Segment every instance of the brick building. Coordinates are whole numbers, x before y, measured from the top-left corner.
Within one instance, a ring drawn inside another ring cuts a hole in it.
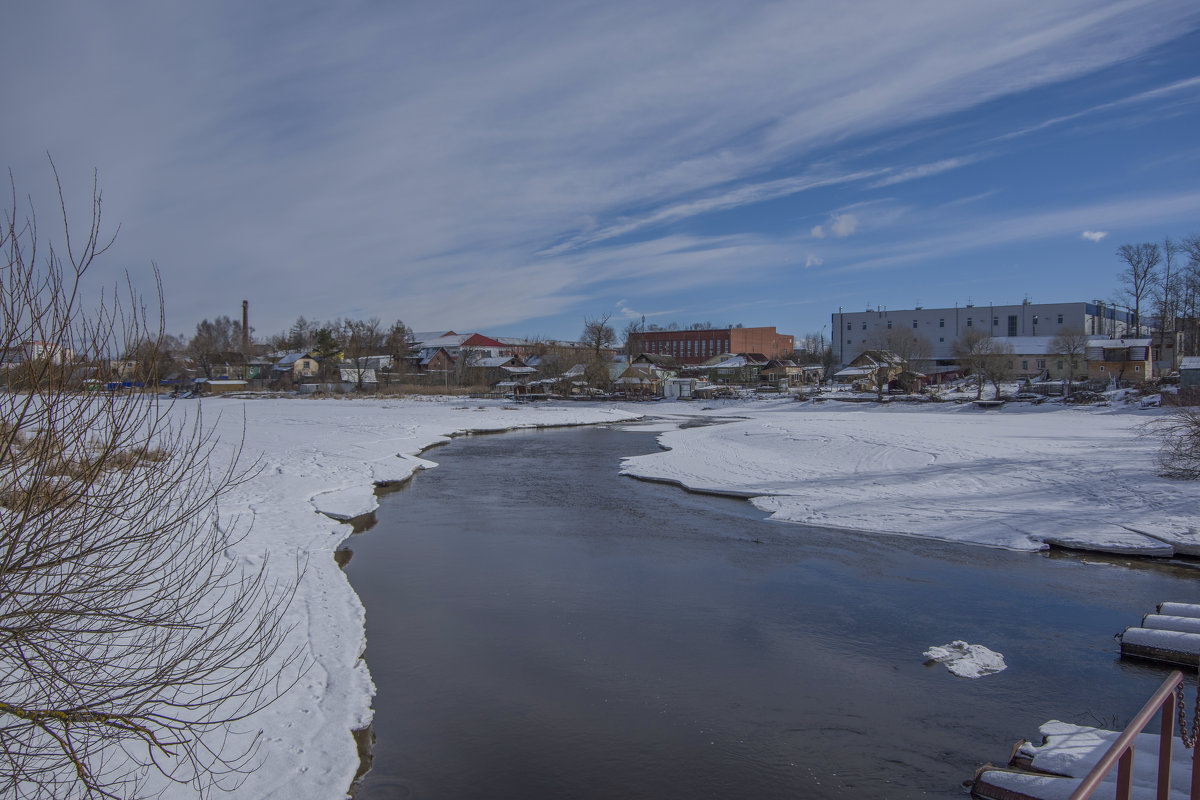
[[[638,333],[639,350],[646,353],[672,356],[684,364],[699,364],[721,353],[759,353],[771,358],[790,358],[794,349],[794,336],[777,333],[774,326],[768,327],[744,328],[735,327],[697,330],[645,331]]]

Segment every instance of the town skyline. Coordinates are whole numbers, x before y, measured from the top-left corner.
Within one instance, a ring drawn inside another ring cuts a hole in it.
[[[402,320],[414,330],[466,327],[496,335],[577,339],[585,318],[610,313],[618,331],[629,321],[766,325],[798,337],[824,329],[837,309],[1113,300],[1119,289],[1119,245],[1200,233],[1200,150],[1192,136],[1200,117],[1200,12],[1185,2],[930,4],[905,7],[695,4],[492,7],[468,3],[420,9],[218,4],[148,13],[78,5],[68,17],[36,4],[11,10],[0,59],[21,80],[5,85],[0,137],[19,203],[31,195],[42,231],[53,231],[56,206],[47,152],[64,182],[69,216],[82,212],[96,171],[107,230],[122,229],[91,288],[110,287],[128,273],[141,292],[153,289],[152,262],[162,271],[169,333],[190,335],[200,319],[236,315],[247,298],[258,338],[281,332],[298,317]]]

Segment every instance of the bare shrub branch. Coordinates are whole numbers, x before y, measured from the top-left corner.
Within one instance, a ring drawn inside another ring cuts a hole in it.
[[[32,207],[22,216],[14,185],[0,240],[7,263],[0,275],[0,377],[0,626],[0,795],[17,798],[129,797],[158,791],[171,781],[189,784],[202,796],[213,786],[232,787],[257,764],[258,732],[239,733],[236,723],[273,700],[297,679],[303,661],[286,645],[288,630],[282,619],[295,588],[296,573],[277,583],[266,565],[250,570],[229,554],[247,530],[217,513],[217,499],[252,475],[254,467],[213,458],[217,442],[198,416],[172,411],[153,391],[105,392],[99,378],[118,354],[161,342],[162,296],[156,268],[157,320],[128,283],[85,309],[83,276],[113,242],[101,236],[101,196],[95,184],[83,234],[71,231],[60,182],[61,244],[41,238]]]

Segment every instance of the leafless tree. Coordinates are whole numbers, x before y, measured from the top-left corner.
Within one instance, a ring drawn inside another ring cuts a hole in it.
[[[1177,338],[1183,286],[1181,271],[1178,263],[1182,248],[1179,243],[1169,237],[1165,237],[1161,246],[1162,258],[1162,270],[1156,275],[1151,291],[1155,313],[1158,319],[1159,345],[1160,358],[1169,350],[1178,357],[1176,349],[1166,347],[1167,336]],[[1173,363],[1166,368],[1168,372],[1177,365]]]
[[[340,322],[337,338],[343,343],[341,370],[353,380],[356,390],[361,391],[365,380],[372,369],[379,371],[381,367],[380,356],[387,355],[384,351],[387,337],[379,320],[374,317],[367,320],[345,320]]]
[[[972,328],[965,331],[961,338],[952,345],[952,354],[964,371],[973,378],[977,389],[977,399],[982,399],[982,388],[988,380],[989,368],[989,359],[995,354],[996,346],[990,334],[978,329]]]
[[[597,361],[601,358],[603,349],[613,347],[616,341],[616,334],[612,326],[607,323],[611,317],[611,312],[600,316],[585,318],[585,324],[581,336],[581,343],[593,352],[594,357]]]
[[[1068,386],[1073,381],[1076,367],[1086,354],[1088,336],[1080,326],[1070,326],[1060,330],[1050,342],[1050,349],[1052,353],[1063,358],[1066,365]]]
[[[226,357],[232,353],[241,353],[244,341],[241,323],[226,316],[220,316],[211,321],[206,318],[197,324],[195,334],[189,343],[187,351],[207,378],[214,377],[214,367],[223,364]]]
[[[30,356],[8,366],[9,389],[0,398],[0,795],[15,798],[119,798],[153,793],[168,781],[184,783],[204,795],[212,786],[233,786],[257,764],[257,736],[237,734],[236,725],[295,681],[302,662],[286,648],[287,626],[282,623],[291,590],[274,582],[265,568],[247,572],[226,553],[246,532],[236,521],[218,518],[216,500],[250,475],[244,468],[212,458],[217,443],[195,415],[182,421],[150,393],[103,394],[76,389],[96,364],[147,339],[151,315],[129,286],[84,313],[82,277],[113,242],[100,234],[101,197],[94,185],[89,218],[81,232],[71,230],[60,184],[61,239],[42,239],[32,208],[22,214],[14,186],[0,241],[7,263],[0,275],[0,346],[9,354],[26,351]]]
[[[1159,463],[1165,477],[1193,480],[1200,479],[1200,409],[1193,407],[1181,407],[1173,412],[1158,418],[1149,426],[1150,430],[1158,435],[1160,442],[1158,456]]]
[[[1148,299],[1155,281],[1156,270],[1161,260],[1161,254],[1156,243],[1142,243],[1140,244],[1125,244],[1118,248],[1117,256],[1125,265],[1119,275],[1124,295],[1124,299],[1132,305],[1134,316],[1134,336],[1140,335],[1141,327],[1140,311],[1143,301]]]
[[[636,320],[630,320],[623,329],[621,337],[625,354],[629,359],[633,359],[643,352],[643,347],[641,339],[642,327],[643,323]]]
[[[1011,380],[1015,374],[1014,350],[1010,343],[988,336],[987,352],[983,353],[980,361],[981,367],[981,380],[985,379],[993,385],[995,398],[999,399],[1001,395],[1001,384]]]

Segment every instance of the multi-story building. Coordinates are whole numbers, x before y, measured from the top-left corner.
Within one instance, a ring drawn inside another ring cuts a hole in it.
[[[833,314],[831,343],[835,363],[843,367],[865,350],[877,346],[886,331],[907,330],[925,337],[931,345],[931,358],[938,366],[953,363],[952,346],[969,330],[982,330],[995,337],[1052,337],[1065,330],[1079,329],[1089,336],[1106,337],[1122,336],[1132,330],[1132,315],[1129,311],[1099,302],[1083,302],[1036,304],[1027,300],[1017,305],[971,305],[932,309],[920,308],[898,310],[879,308],[858,312],[839,311]]]
[[[678,330],[644,331],[637,334],[640,350],[645,353],[669,355],[685,364],[699,364],[719,354],[756,353],[765,355],[769,359],[790,358],[794,349],[794,336],[777,333],[775,326],[748,328],[733,327],[695,330]]]

